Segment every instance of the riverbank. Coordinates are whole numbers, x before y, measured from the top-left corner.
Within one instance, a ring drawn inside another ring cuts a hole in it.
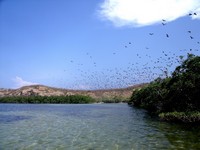
[[[167,113],[161,113],[158,115],[161,120],[170,122],[185,123],[196,123],[200,124],[200,112],[169,112]]]
[[[123,98],[118,98],[116,97],[112,99],[103,99],[100,101],[89,96],[79,95],[67,95],[65,96],[14,96],[0,97],[0,103],[19,103],[24,104],[22,103],[31,104],[92,104],[99,103],[97,104],[106,103],[127,103],[127,100],[121,99]]]
[[[148,111],[150,116],[155,116],[157,118],[158,116],[158,120],[163,121],[174,123],[192,124],[200,124],[200,113],[199,111],[191,112],[176,112],[178,111],[172,112],[167,112],[157,113],[153,113]],[[135,105],[134,104],[129,102],[128,105],[131,106],[135,106]],[[136,106],[138,109],[139,108],[144,109],[146,108]]]

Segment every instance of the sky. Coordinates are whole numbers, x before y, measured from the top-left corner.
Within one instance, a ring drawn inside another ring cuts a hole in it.
[[[187,59],[187,53],[192,53],[196,55],[200,55],[200,0],[93,0],[89,1],[75,0],[0,0],[0,88],[9,88],[13,89],[28,85],[38,84],[55,87],[71,89],[83,89],[87,90],[94,89],[121,88],[137,84],[149,82],[159,77],[164,77],[169,76],[174,69],[182,61],[178,56],[183,56]]]

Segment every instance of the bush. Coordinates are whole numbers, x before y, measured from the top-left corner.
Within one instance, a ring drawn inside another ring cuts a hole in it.
[[[68,96],[69,95],[65,96],[23,96],[7,97],[1,97],[0,99],[0,103],[54,103],[67,104],[71,103],[76,104],[80,104],[91,103],[96,102],[92,98],[88,96],[78,95],[72,95]]]
[[[167,113],[163,113],[159,114],[160,119],[166,121],[178,122],[191,123],[200,123],[200,112],[186,112],[188,113],[182,112],[169,112]]]
[[[192,112],[196,111],[199,112],[200,110],[200,58],[199,56],[195,56],[191,54],[188,54],[188,58],[184,61],[182,63],[180,66],[176,67],[175,71],[173,72],[171,77],[168,77],[164,79],[159,78],[152,82],[148,85],[138,90],[134,91],[131,98],[129,103],[133,103],[133,105],[147,109],[149,112],[157,114],[164,112]]]

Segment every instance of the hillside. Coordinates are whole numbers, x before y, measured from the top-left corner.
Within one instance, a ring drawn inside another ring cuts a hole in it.
[[[81,95],[85,95],[90,96],[96,100],[96,101],[115,100],[128,100],[131,96],[134,89],[140,88],[144,86],[146,84],[138,84],[140,85],[131,86],[126,88],[116,89],[97,90],[73,90],[57,88],[50,87],[42,85],[37,85],[25,86],[18,89],[0,89],[0,97],[13,96],[37,96],[35,95],[42,96],[52,96],[71,95],[77,95],[75,94]]]

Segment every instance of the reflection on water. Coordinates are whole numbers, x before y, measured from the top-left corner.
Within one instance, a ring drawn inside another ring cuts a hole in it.
[[[185,127],[180,125],[170,124],[164,122],[160,122],[147,115],[145,111],[131,107],[125,104],[89,104],[79,105],[39,104],[0,104],[0,149],[8,150],[13,149],[65,149],[78,150],[83,149],[90,150],[123,149],[121,150],[138,149],[196,149],[200,148],[200,129],[197,127]]]

